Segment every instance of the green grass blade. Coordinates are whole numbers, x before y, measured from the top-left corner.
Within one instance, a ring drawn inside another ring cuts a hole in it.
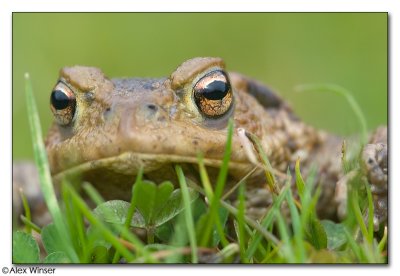
[[[214,193],[204,164],[203,157],[200,155],[198,155],[199,174],[200,174],[201,182],[203,186],[205,194],[209,202],[212,202],[213,200]]]
[[[78,245],[76,246],[76,250],[81,249],[81,260],[87,256],[88,256],[88,248],[87,244],[88,244],[86,236],[86,231],[84,223],[84,219],[82,214],[78,208],[73,208],[74,222],[74,229],[77,234],[76,234],[78,239],[77,241]]]
[[[305,183],[302,177],[300,169],[300,159],[298,158],[295,165],[295,180],[297,188],[299,195],[303,202],[303,200],[305,187]]]
[[[368,230],[364,222],[364,220],[361,212],[360,207],[358,203],[358,192],[356,191],[355,190],[352,194],[352,198],[351,202],[354,214],[361,231],[361,232],[363,235],[368,241],[370,243],[373,241],[371,240],[370,242],[369,237],[369,235]]]
[[[141,167],[138,172],[138,174],[135,181],[133,188],[132,186],[132,191],[131,200],[127,215],[127,218],[125,222],[124,227],[128,230],[131,224],[135,210],[136,210],[136,205],[138,194],[134,192],[136,184],[142,181],[143,173],[143,168]]]
[[[222,225],[220,219],[216,219],[215,222],[216,222],[216,226],[217,232],[220,238],[220,241],[223,247],[228,246],[230,244],[225,235],[223,226]]]
[[[62,182],[62,192],[64,207],[63,214],[66,219],[71,239],[72,240],[72,244],[80,258],[80,262],[90,262],[88,255],[87,240],[86,231],[83,220],[84,219],[82,214],[79,210],[73,203],[69,194],[65,189],[66,178]]]
[[[64,242],[65,251],[72,262],[78,262],[79,260],[77,254],[70,245],[71,241],[65,224],[63,220],[51,179],[50,171],[45,148],[42,137],[42,132],[38,113],[34,97],[33,96],[32,85],[28,74],[25,74],[25,87],[29,124],[33,142],[33,147],[35,162],[38,169],[41,189],[46,203],[60,236],[64,237],[63,244]]]
[[[99,205],[105,202],[104,198],[101,195],[89,182],[84,182],[82,185],[83,190],[84,190],[91,200],[97,205]]]
[[[273,234],[269,232],[261,225],[257,222],[249,217],[245,216],[245,220],[247,224],[258,231],[267,241],[271,241],[274,245],[278,245],[279,241]],[[230,213],[235,216],[237,216],[238,212],[238,210],[229,204],[221,200],[220,204]]]
[[[25,218],[27,221],[31,221],[32,220],[31,215],[31,211],[27,200],[25,196],[22,188],[20,188],[19,191],[20,196],[23,204],[23,206],[25,213]],[[32,229],[30,224],[28,223],[29,224],[25,224],[26,232],[30,234]]]
[[[289,190],[286,197],[289,208],[292,221],[292,226],[294,234],[294,240],[296,244],[295,248],[296,252],[297,262],[303,263],[305,260],[305,253],[304,242],[303,229],[298,211],[295,204],[293,196],[291,192],[291,190]]]
[[[277,212],[276,219],[277,217],[278,230],[282,239],[283,246],[282,249],[285,252],[284,257],[286,257],[290,263],[296,263],[296,255],[297,251],[293,244],[291,240],[287,223],[281,212]],[[286,201],[288,204],[293,226],[292,226],[295,232],[295,241],[297,245],[298,239],[297,235],[299,235],[298,231],[299,227],[299,220],[298,215],[290,189],[288,191],[286,194]],[[287,172],[287,176],[286,185],[289,187],[291,180],[291,176],[289,168]],[[300,228],[301,231],[301,225]]]
[[[372,243],[373,239],[374,228],[374,224],[373,220],[374,216],[374,207],[373,200],[371,192],[370,187],[367,181],[364,181],[365,187],[367,192],[368,206],[368,238],[369,243]]]
[[[246,224],[250,226],[262,235],[263,235],[266,240],[271,242],[275,245],[279,245],[279,240],[271,233],[269,232],[265,229],[259,223],[252,219],[246,216],[245,217]],[[231,214],[236,217],[238,212],[236,208],[226,202],[222,200],[220,200],[220,205],[224,208]],[[195,183],[191,181],[191,187],[204,196],[205,194],[204,190]]]
[[[294,256],[295,250],[292,245],[290,237],[288,228],[287,227],[287,223],[280,212],[277,212],[276,217],[277,222],[277,226],[281,239],[282,244],[281,247],[282,252],[278,252],[286,259],[287,262],[291,263],[295,263],[296,261],[295,254]]]
[[[274,220],[277,212],[280,212],[280,207],[288,192],[290,186],[286,186],[275,199],[271,208],[267,214],[263,219],[261,223],[261,227],[264,229],[268,229]],[[260,233],[256,233],[250,242],[246,253],[247,259],[251,259],[255,252],[262,239],[262,237]],[[279,243],[278,239],[275,244]]]
[[[227,138],[224,155],[223,158],[223,162],[217,178],[216,188],[215,193],[218,198],[219,199],[213,199],[213,202],[215,202],[218,204],[219,200],[221,197],[223,192],[227,177],[229,168],[229,163],[231,155],[232,142],[233,132],[233,128],[234,128],[232,119],[230,119],[227,128]]]
[[[213,231],[216,217],[218,213],[218,209],[220,204],[220,199],[221,199],[229,169],[229,164],[231,152],[233,131],[233,121],[229,120],[227,131],[227,138],[225,150],[222,165],[218,174],[216,186],[214,195],[211,202],[211,206],[209,210],[209,217],[206,225],[204,229],[200,244],[202,246],[207,246],[210,240],[212,231]]]
[[[230,197],[237,188],[244,184],[245,184],[245,182],[257,169],[257,167],[255,167],[250,171],[241,179],[226,192],[221,198],[221,200],[224,200]]]
[[[142,181],[143,173],[143,169],[144,168],[140,167],[134,184],[132,187],[132,191],[131,200],[127,215],[127,218],[124,224],[124,228],[128,231],[132,221],[134,213],[136,209],[137,195],[138,197],[137,193],[134,192],[137,183],[141,182]],[[120,256],[119,252],[115,252],[112,262],[113,263],[117,263],[120,257]]]
[[[64,182],[62,182],[61,188],[61,193],[63,201],[64,206],[63,211],[63,215],[67,225],[71,241],[71,246],[73,246],[76,250],[78,247],[78,238],[77,233],[75,230],[75,219],[74,210],[71,199],[68,192],[67,193],[64,186]],[[82,259],[80,259],[80,262],[82,262]]]
[[[195,230],[192,213],[191,206],[191,202],[189,192],[182,169],[179,165],[176,165],[175,167],[178,177],[178,179],[182,193],[183,203],[185,207],[184,210],[185,217],[189,239],[190,244],[192,252],[192,263],[196,263],[198,262],[197,251],[197,246]]]
[[[208,200],[208,202],[212,202],[213,200],[214,194],[212,188],[204,163],[203,159],[201,155],[199,155],[198,158],[199,171],[201,180],[205,194]],[[229,243],[226,238],[220,221],[221,220],[217,219],[215,221],[216,228],[218,233],[220,237],[221,242],[223,246],[227,246]]]
[[[273,248],[269,253],[265,255],[264,259],[262,259],[260,263],[265,264],[265,263],[269,263],[271,259],[272,258],[277,255],[280,249],[280,248],[281,247],[277,246]]]
[[[239,193],[238,198],[239,196],[238,214],[237,218],[238,228],[238,237],[239,249],[241,261],[243,263],[247,263],[249,262],[247,258],[246,259],[245,245],[246,241],[245,240],[245,229],[244,225],[245,221],[244,222],[245,210],[245,197],[244,195],[245,191],[245,187],[246,186],[242,185],[239,188]]]
[[[314,166],[309,172],[307,179],[305,183],[304,188],[303,195],[301,199],[301,210],[300,214],[302,226],[307,227],[308,222],[317,216],[316,213],[316,205],[320,195],[321,191],[321,185],[317,185],[316,189],[314,189],[315,185],[316,169]],[[297,174],[296,177],[297,180]]]
[[[230,243],[232,244],[229,244],[223,248],[222,249],[218,254],[219,255],[223,258],[222,259],[226,260],[234,256],[239,250],[238,245],[234,243]]]
[[[359,122],[360,128],[362,135],[362,143],[365,144],[368,139],[368,131],[367,124],[365,116],[360,107],[352,95],[352,93],[346,89],[338,85],[334,84],[306,84],[300,85],[294,89],[299,92],[310,91],[326,91],[333,92],[340,95],[344,97],[350,106],[357,118]]]
[[[128,260],[133,260],[135,256],[127,249],[123,246],[115,235],[98,219],[94,215],[84,201],[79,196],[69,184],[65,183],[64,187],[71,197],[71,198],[75,205],[79,208],[82,213],[94,227],[98,228],[106,240],[112,244],[121,254],[123,256]]]
[[[264,169],[267,181],[267,185],[269,186],[270,190],[274,192],[276,194],[278,194],[278,188],[276,184],[276,178],[274,174],[274,171],[268,158],[257,136],[249,132],[246,132],[246,135],[253,144],[256,150],[256,151],[260,158],[264,167]]]
[[[316,209],[317,203],[321,193],[321,185],[318,185],[315,192],[312,198],[308,190],[305,197],[305,202],[302,206],[301,215],[301,222],[303,227],[307,226],[307,222],[311,219],[315,218],[317,216],[316,211]]]
[[[383,237],[382,238],[378,245],[378,248],[380,252],[383,252],[384,248],[385,249],[387,242],[387,235],[388,237],[387,230],[387,226],[385,226],[384,231]]]
[[[187,227],[185,221],[185,215],[182,211],[177,217],[177,221],[176,222],[173,226],[173,234],[168,244],[172,246],[178,247],[182,247],[186,245],[188,242],[188,234],[186,229]],[[167,263],[179,263],[183,262],[183,256],[180,254],[174,254],[165,259],[166,264]]]
[[[22,222],[26,225],[29,225],[30,228],[40,234],[41,232],[41,231],[40,227],[35,224],[30,220],[24,216],[22,215],[21,214],[20,218]]]
[[[346,228],[344,228],[344,232],[345,234],[350,248],[353,252],[358,260],[361,262],[362,258],[361,250],[354,239]]]

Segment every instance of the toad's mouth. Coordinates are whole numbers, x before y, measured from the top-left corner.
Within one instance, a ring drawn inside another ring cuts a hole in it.
[[[58,182],[67,177],[89,173],[93,171],[105,170],[113,173],[117,175],[133,176],[137,174],[142,167],[143,169],[143,174],[149,174],[158,170],[164,166],[174,164],[198,164],[199,160],[197,157],[166,154],[143,153],[131,152],[126,152],[119,155],[85,162],[53,174],[53,181]],[[229,170],[234,172],[234,174],[244,174],[249,171],[255,166],[250,163],[245,161],[240,162],[229,160]],[[203,158],[201,159],[206,167],[221,168],[223,161],[218,159]]]

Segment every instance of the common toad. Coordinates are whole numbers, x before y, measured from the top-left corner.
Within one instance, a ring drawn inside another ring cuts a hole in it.
[[[323,186],[317,212],[324,217],[336,217],[339,205],[337,182],[342,175],[341,162],[342,139],[311,127],[300,120],[282,98],[265,86],[240,74],[227,72],[223,60],[219,58],[195,58],[184,62],[169,77],[156,79],[144,78],[130,78],[108,79],[98,68],[79,66],[62,68],[60,77],[51,94],[51,106],[55,119],[46,139],[46,146],[52,174],[56,181],[67,175],[77,172],[94,185],[106,199],[129,199],[131,186],[140,167],[144,167],[144,177],[157,182],[167,179],[176,181],[175,164],[181,164],[189,175],[197,172],[198,153],[201,152],[211,175],[216,174],[222,162],[226,140],[228,119],[233,118],[235,130],[233,136],[228,183],[236,183],[256,166],[250,161],[239,130],[256,135],[275,170],[285,173],[288,168],[292,170],[298,157],[305,175],[313,163],[318,166],[318,182]],[[387,218],[387,143],[386,126],[379,129],[363,152],[363,163],[375,197],[376,225]],[[268,194],[262,169],[256,169],[247,180],[248,198],[256,209],[267,202],[261,199]]]

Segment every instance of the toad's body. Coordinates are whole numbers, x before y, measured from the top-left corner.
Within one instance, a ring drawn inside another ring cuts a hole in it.
[[[243,138],[237,130],[242,129],[257,136],[269,158],[274,169],[284,172],[300,157],[302,166],[306,169],[309,164],[317,163],[324,180],[323,205],[334,204],[333,194],[340,172],[341,140],[327,135],[308,126],[298,119],[281,99],[267,88],[254,81],[235,73],[226,73],[223,61],[218,58],[195,58],[185,62],[167,78],[155,79],[107,79],[98,68],[76,66],[62,69],[60,73],[60,80],[53,91],[51,101],[56,120],[47,137],[46,144],[52,175],[58,179],[75,171],[94,184],[105,197],[126,199],[130,198],[130,188],[140,167],[144,168],[145,178],[157,181],[175,179],[174,164],[182,164],[189,174],[197,170],[197,155],[201,152],[212,175],[220,166],[225,148],[228,120],[233,117],[235,130],[233,137],[229,176],[229,182],[238,181],[254,168],[254,164],[250,162],[244,146]],[[263,171],[258,170],[248,179],[248,186],[264,186]]]

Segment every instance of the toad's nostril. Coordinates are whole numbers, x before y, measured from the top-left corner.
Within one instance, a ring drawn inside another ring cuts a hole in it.
[[[146,104],[147,108],[153,111],[157,111],[158,109],[158,107],[156,105],[152,104],[147,104],[147,106]]]
[[[107,107],[104,111],[103,113],[103,117],[106,121],[107,120],[110,118],[111,112],[111,107]]]

